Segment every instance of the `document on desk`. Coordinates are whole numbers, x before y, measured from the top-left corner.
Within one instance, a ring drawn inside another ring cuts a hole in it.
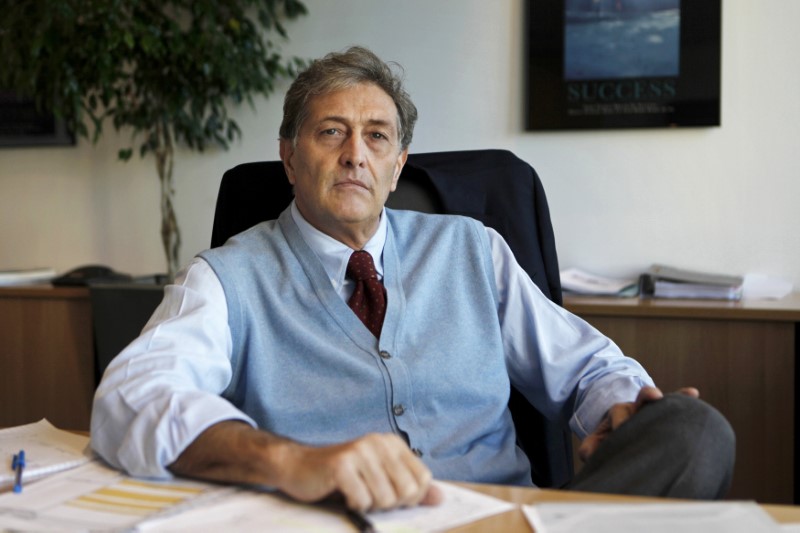
[[[355,530],[342,511],[322,506],[299,503],[275,494],[241,491],[227,496],[208,505],[160,519],[151,520],[141,524],[138,530],[145,532],[219,531],[234,530],[238,533],[269,531],[314,532],[318,531],[351,533]],[[383,512],[370,513],[368,517],[378,531],[389,533],[407,533],[440,531],[452,528],[516,508],[513,504],[448,483],[437,482],[444,494],[444,501],[439,506],[426,506]]]
[[[537,533],[569,533],[590,531],[594,533],[674,533],[678,531],[682,533],[760,533],[781,532],[780,526],[762,509],[755,502],[689,502],[685,503],[548,503],[522,506],[523,512]]]
[[[185,480],[153,481],[134,479],[108,467],[97,460],[71,470],[59,473],[25,487],[23,492],[18,494],[9,492],[0,496],[0,531],[71,531],[129,531],[148,517],[184,510],[231,492],[232,488]]]
[[[0,430],[0,456],[3,462],[10,459],[21,450],[25,451],[26,465],[22,475],[22,481],[27,482],[40,477],[79,466],[90,461],[92,456],[85,451],[89,441],[88,437],[58,429],[44,418],[38,422]],[[14,471],[3,468],[0,472],[0,488],[14,483]]]
[[[352,533],[354,529],[343,510],[318,505],[302,504],[277,494],[253,491],[187,480],[151,481],[132,478],[108,467],[97,460],[71,470],[59,473],[26,487],[21,494],[7,493],[0,496],[0,531],[141,531],[176,532],[180,531],[211,532],[230,530],[239,532],[256,531],[319,531]],[[379,531],[404,533],[445,530],[514,508],[513,504],[447,483],[440,483],[445,501],[440,505],[369,514],[369,518]]]

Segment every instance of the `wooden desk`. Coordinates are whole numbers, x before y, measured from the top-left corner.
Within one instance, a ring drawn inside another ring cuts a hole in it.
[[[527,488],[498,485],[470,483],[458,483],[460,486],[510,502],[521,505],[549,502],[591,502],[636,503],[641,502],[654,503],[670,501],[664,499],[575,492],[555,490]],[[478,533],[493,532],[516,533],[529,533],[534,531],[528,522],[520,508],[515,508],[509,511],[495,515],[449,530],[452,533]],[[784,505],[762,504],[761,507],[779,523],[800,523],[800,507]],[[11,487],[4,487],[0,492],[8,492]]]
[[[565,307],[586,320],[615,341],[625,353],[639,360],[663,390],[668,391],[683,386],[697,386],[704,399],[719,409],[730,421],[737,435],[737,461],[731,497],[774,503],[793,503],[797,501],[795,444],[796,416],[795,402],[796,362],[800,352],[800,294],[796,293],[778,301],[749,301],[741,302],[647,299],[618,299],[565,297]]]
[[[17,288],[0,287],[0,427],[15,426],[48,418],[56,427],[88,430],[94,385],[94,354],[92,342],[91,313],[88,290],[83,288],[55,288],[46,285]]]
[[[668,501],[662,499],[607,495],[553,490],[544,490],[494,485],[459,483],[463,486],[508,501],[520,504],[532,504],[544,502],[568,502],[573,501],[596,502],[649,502]],[[533,530],[521,510],[517,508],[507,512],[486,518],[452,530],[455,533],[483,533],[489,531],[500,531],[510,533],[532,532]],[[781,505],[761,505],[777,522],[786,523],[800,522],[800,507]]]

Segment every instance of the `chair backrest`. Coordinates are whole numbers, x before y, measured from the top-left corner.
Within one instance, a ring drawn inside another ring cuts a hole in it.
[[[93,331],[95,352],[95,363],[96,385],[98,384],[108,364],[132,341],[139,336],[143,328],[163,298],[163,285],[131,282],[125,283],[89,283],[89,289],[92,312]]]
[[[397,189],[386,202],[388,207],[438,213],[460,214],[470,216],[495,229],[505,238],[520,264],[546,296],[561,305],[561,291],[554,237],[546,199],[540,179],[532,167],[510,152],[502,150],[479,150],[450,152],[411,154],[401,174]],[[212,247],[220,246],[230,237],[262,221],[274,219],[292,202],[293,194],[281,161],[240,164],[223,175],[217,202],[211,242]],[[517,390],[512,390],[510,405],[520,445],[531,460],[533,482],[539,486],[561,486],[573,476],[571,436],[563,422],[546,420]]]

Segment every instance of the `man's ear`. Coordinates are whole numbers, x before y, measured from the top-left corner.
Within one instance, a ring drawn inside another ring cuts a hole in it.
[[[290,140],[281,138],[279,141],[279,154],[284,166],[284,168],[290,184],[295,185],[295,174],[292,159],[295,150],[294,143]]]
[[[395,170],[390,191],[394,192],[396,189],[400,175],[405,164],[407,160],[408,154],[408,148],[402,150],[398,156],[396,163]]]

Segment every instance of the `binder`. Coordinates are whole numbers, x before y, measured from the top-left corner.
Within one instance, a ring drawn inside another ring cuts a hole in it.
[[[639,282],[640,294],[644,297],[668,298],[709,299],[719,299],[736,301],[741,299],[744,280],[742,276],[719,274],[682,269],[663,265],[655,264],[646,272],[641,275]]]

